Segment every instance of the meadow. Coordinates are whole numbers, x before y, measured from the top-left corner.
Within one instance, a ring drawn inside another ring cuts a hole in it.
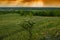
[[[51,10],[48,10],[44,11],[46,10],[34,11],[25,11],[19,10],[21,11],[0,11],[0,40],[60,40],[60,16],[59,18],[60,14],[60,11],[58,10],[53,10],[55,11]]]

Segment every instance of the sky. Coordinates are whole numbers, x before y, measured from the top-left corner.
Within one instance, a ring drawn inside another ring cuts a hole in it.
[[[60,7],[60,0],[0,0],[0,7]]]

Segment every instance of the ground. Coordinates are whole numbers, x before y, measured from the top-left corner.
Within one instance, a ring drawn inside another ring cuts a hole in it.
[[[27,31],[20,26],[19,24],[23,23],[22,22],[22,21],[26,20],[30,20],[29,19],[35,22],[35,24],[31,30],[32,34],[32,36],[31,40],[59,40],[60,36],[60,17],[49,17],[35,16],[21,16],[18,14],[1,14],[0,17],[0,40],[28,40],[29,39],[29,35],[28,31]]]

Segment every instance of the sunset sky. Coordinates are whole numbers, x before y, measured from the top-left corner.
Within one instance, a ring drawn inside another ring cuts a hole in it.
[[[0,0],[0,7],[60,7],[60,0]]]

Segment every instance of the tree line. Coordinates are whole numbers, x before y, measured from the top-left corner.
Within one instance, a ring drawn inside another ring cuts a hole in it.
[[[20,14],[22,16],[26,15],[24,16],[28,15],[39,16],[60,16],[60,10],[32,10],[28,11],[24,10],[13,10],[11,11],[0,11],[0,14],[6,14],[13,13],[11,14],[15,13]]]

